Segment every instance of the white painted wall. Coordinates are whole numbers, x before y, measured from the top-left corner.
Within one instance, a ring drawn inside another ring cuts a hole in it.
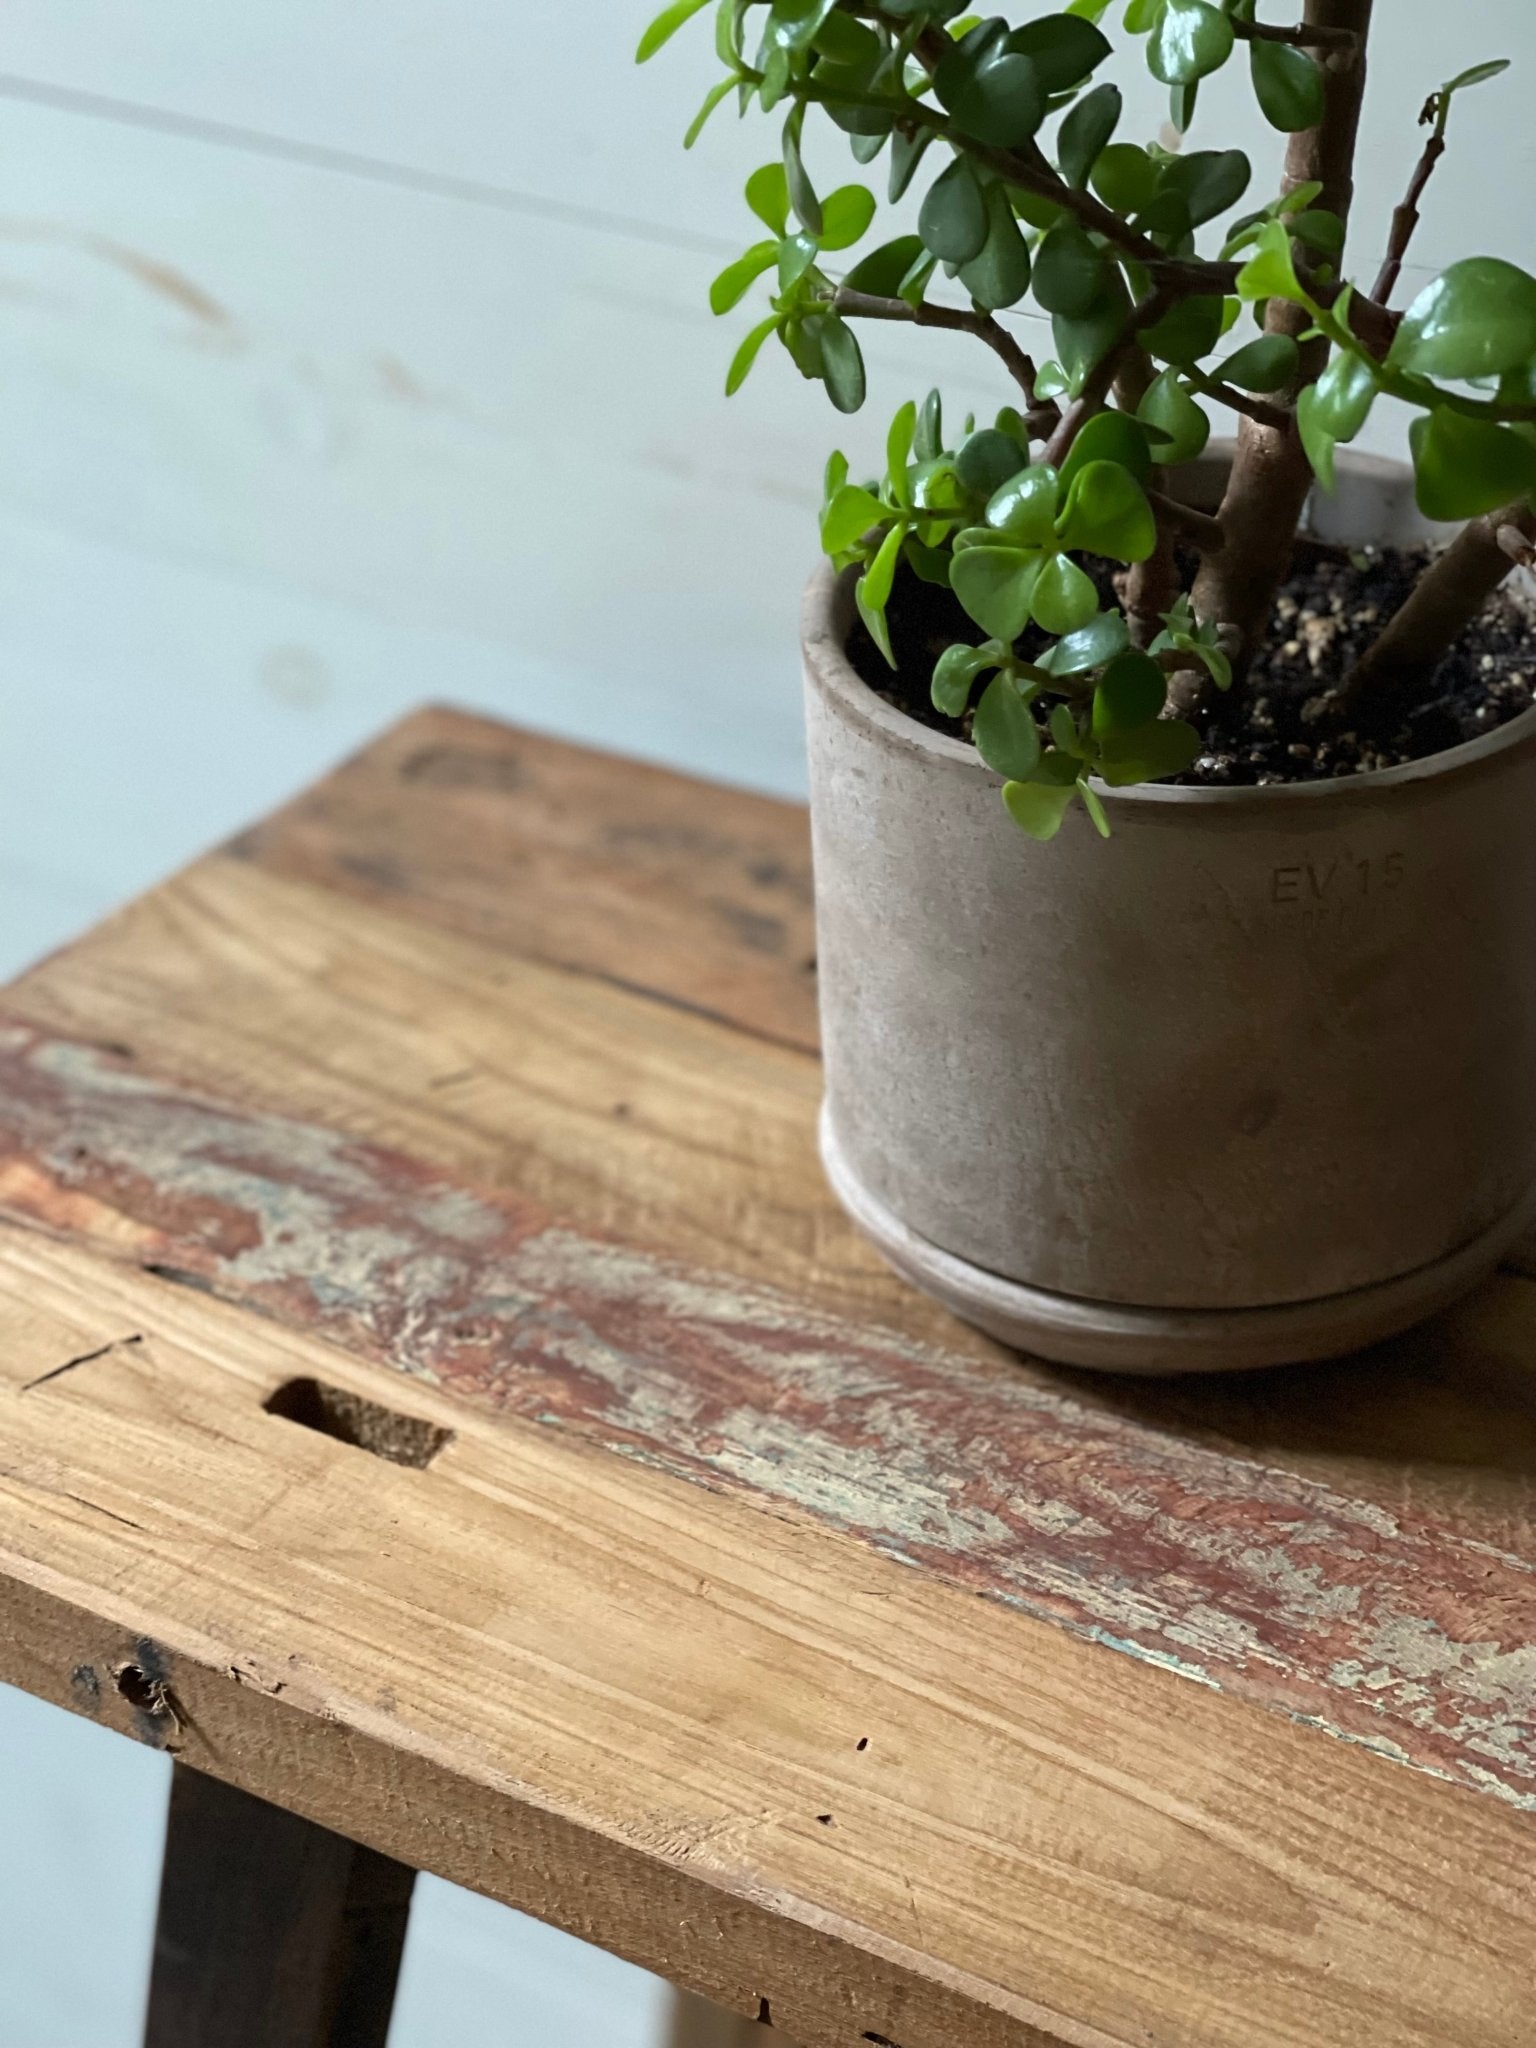
[[[629,61],[644,5],[532,5],[530,0],[271,0],[242,9],[191,0],[9,0],[0,37],[0,971],[9,972],[297,786],[416,700],[447,697],[549,729],[786,793],[802,785],[793,619],[826,447],[873,454],[893,403],[941,377],[959,407],[1000,402],[990,358],[963,337],[874,332],[870,409],[846,424],[775,355],[729,405],[719,386],[748,309],[714,324],[703,302],[712,271],[757,232],[737,195],[746,172],[774,152],[771,128],[723,113],[691,158],[677,141],[713,70],[703,21],[644,73]],[[163,1801],[162,1761],[0,1688],[0,2040],[17,2048],[128,2048],[136,2041]],[[1446,73],[1491,54],[1516,57],[1517,73],[1464,102],[1430,197],[1408,284],[1475,246],[1536,266],[1531,103],[1536,35],[1530,0],[1382,0],[1354,250],[1369,271],[1417,146],[1416,108]],[[421,1891],[392,2047],[653,2048],[666,1998],[655,1982],[490,1905],[434,1884]],[[1237,76],[1210,94],[1194,138],[1276,154]],[[1162,97],[1128,64],[1128,135],[1155,133]]]

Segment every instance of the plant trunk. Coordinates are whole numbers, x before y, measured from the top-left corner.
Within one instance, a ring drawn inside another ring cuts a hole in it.
[[[1427,680],[1450,644],[1478,613],[1515,564],[1499,535],[1511,529],[1528,542],[1536,542],[1536,510],[1522,501],[1471,523],[1427,570],[1401,608],[1345,680],[1328,707],[1328,713],[1353,711],[1378,688],[1405,688]]]
[[[1310,466],[1293,422],[1282,431],[1245,418],[1240,421],[1236,459],[1219,516],[1224,536],[1222,548],[1206,558],[1193,589],[1196,616],[1232,627],[1236,639],[1235,672],[1241,677],[1251,662],[1269,622],[1275,597],[1289,571],[1294,541],[1312,481]],[[1306,0],[1303,16],[1308,27],[1351,30],[1357,39],[1352,56],[1334,52],[1322,59],[1325,88],[1324,114],[1317,128],[1292,136],[1286,159],[1285,189],[1317,180],[1324,189],[1314,204],[1334,212],[1347,223],[1353,195],[1353,165],[1364,84],[1372,0]],[[1266,329],[1299,337],[1310,323],[1304,309],[1272,300],[1267,313]],[[1303,344],[1299,386],[1314,381],[1326,363],[1328,343],[1320,340]],[[1185,714],[1197,707],[1200,679],[1182,675],[1176,709]]]

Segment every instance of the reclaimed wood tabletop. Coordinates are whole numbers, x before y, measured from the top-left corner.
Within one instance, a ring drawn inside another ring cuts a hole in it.
[[[411,718],[302,798],[25,975],[4,994],[0,1051],[0,1676],[380,1853],[520,1906],[819,2048],[1531,2048],[1536,2003],[1536,1260],[1523,1256],[1459,1310],[1377,1352],[1339,1364],[1194,1383],[1086,1379],[1008,1355],[889,1276],[836,1210],[817,1167],[815,970],[807,829],[801,810],[435,709]]]

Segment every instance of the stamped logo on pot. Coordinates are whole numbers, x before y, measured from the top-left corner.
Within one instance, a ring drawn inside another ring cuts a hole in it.
[[[1332,905],[1368,897],[1399,888],[1404,878],[1404,854],[1397,849],[1375,858],[1352,860],[1343,855],[1274,867],[1271,874],[1271,901],[1276,904]]]
[[[1311,926],[1351,925],[1367,905],[1399,891],[1405,879],[1405,854],[1397,849],[1359,860],[1346,853],[1314,857],[1273,867],[1269,879],[1269,904],[1290,914],[1288,920]]]

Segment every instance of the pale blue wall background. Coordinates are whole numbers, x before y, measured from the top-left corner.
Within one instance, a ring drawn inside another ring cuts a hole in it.
[[[941,377],[961,407],[1003,397],[965,337],[874,333],[870,411],[850,426],[773,357],[729,407],[719,395],[725,361],[750,312],[712,324],[702,300],[711,273],[757,232],[736,195],[747,170],[773,152],[769,129],[724,118],[690,159],[676,142],[712,71],[702,23],[646,74],[628,62],[642,7],[494,0],[266,0],[245,10],[184,0],[10,0],[0,27],[0,966],[7,974],[292,790],[414,702],[445,697],[570,735],[790,794],[802,786],[792,621],[826,446],[872,454],[892,404]],[[137,2038],[162,1823],[164,1760],[0,1688],[0,2040],[9,2048],[131,2048]],[[1536,36],[1529,0],[1384,0],[1361,174],[1357,268],[1369,271],[1417,145],[1415,111],[1448,70],[1493,54],[1520,59],[1518,75],[1467,101],[1429,203],[1408,286],[1474,243],[1536,267],[1529,114]],[[392,2048],[654,2048],[668,2000],[656,1982],[485,1902],[431,1883],[419,1894]],[[1210,99],[1194,140],[1272,151],[1237,78]],[[1122,132],[1151,136],[1160,115],[1143,86]]]

